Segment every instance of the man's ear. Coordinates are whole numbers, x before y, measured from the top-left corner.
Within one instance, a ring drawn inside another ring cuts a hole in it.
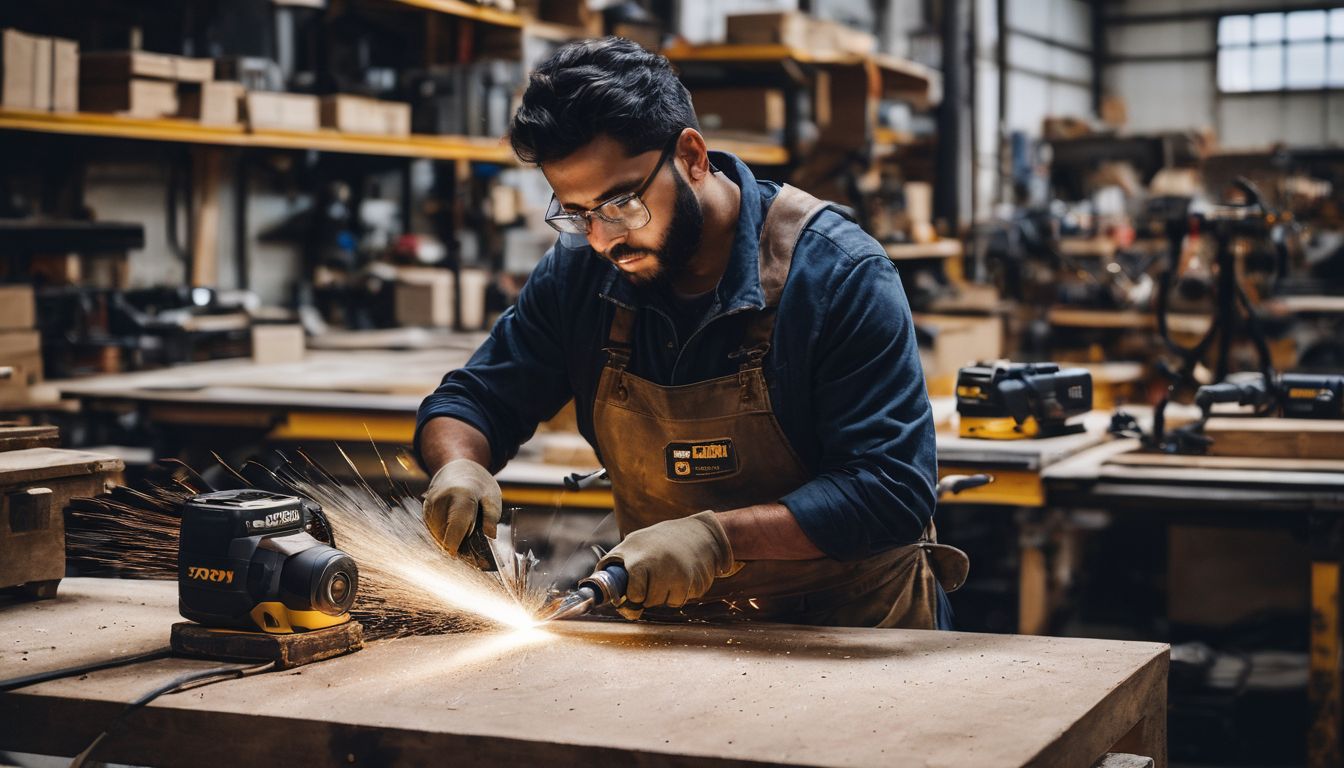
[[[711,168],[707,154],[707,145],[702,135],[695,128],[685,128],[680,135],[675,152],[676,158],[684,164],[687,170],[687,177],[693,184],[702,181],[711,174]]]

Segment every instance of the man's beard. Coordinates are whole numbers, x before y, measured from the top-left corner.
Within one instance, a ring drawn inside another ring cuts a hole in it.
[[[665,284],[673,281],[685,274],[692,258],[699,249],[704,226],[703,211],[693,191],[674,168],[673,175],[676,186],[676,194],[672,219],[657,249],[653,251],[631,248],[622,243],[612,248],[607,257],[613,261],[638,253],[649,253],[657,264],[654,271],[642,274],[622,273],[633,284]]]

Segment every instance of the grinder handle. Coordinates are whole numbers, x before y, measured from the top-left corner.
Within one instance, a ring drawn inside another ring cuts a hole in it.
[[[608,604],[619,604],[624,599],[630,575],[622,563],[613,563],[579,582],[579,586],[591,588],[599,599],[595,601],[595,607]]]

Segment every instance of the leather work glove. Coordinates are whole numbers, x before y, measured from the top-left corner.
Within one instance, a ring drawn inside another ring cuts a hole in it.
[[[431,480],[424,499],[424,519],[429,532],[444,549],[455,555],[476,524],[479,510],[484,535],[494,539],[502,511],[501,489],[495,479],[485,467],[474,461],[462,458],[450,461],[438,470]]]
[[[614,562],[622,563],[630,575],[625,600],[617,609],[626,619],[639,619],[644,607],[665,606],[677,608],[707,592],[715,578],[730,575],[737,570],[726,533],[712,511],[705,511],[688,517],[664,521],[629,534],[598,563],[598,570]]]

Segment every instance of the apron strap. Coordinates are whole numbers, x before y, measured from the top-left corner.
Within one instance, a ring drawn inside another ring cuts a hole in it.
[[[635,312],[631,308],[621,305],[615,305],[615,312],[609,331],[608,344],[605,350],[608,354],[611,366],[623,372],[630,360],[632,345],[633,328],[635,323]]]
[[[760,254],[759,274],[766,305],[765,309],[753,316],[744,335],[743,346],[732,356],[745,358],[739,367],[742,372],[759,367],[770,345],[778,305],[791,267],[793,252],[802,233],[815,217],[825,210],[839,208],[832,203],[820,199],[798,188],[784,183],[771,204],[763,224],[759,240]]]

